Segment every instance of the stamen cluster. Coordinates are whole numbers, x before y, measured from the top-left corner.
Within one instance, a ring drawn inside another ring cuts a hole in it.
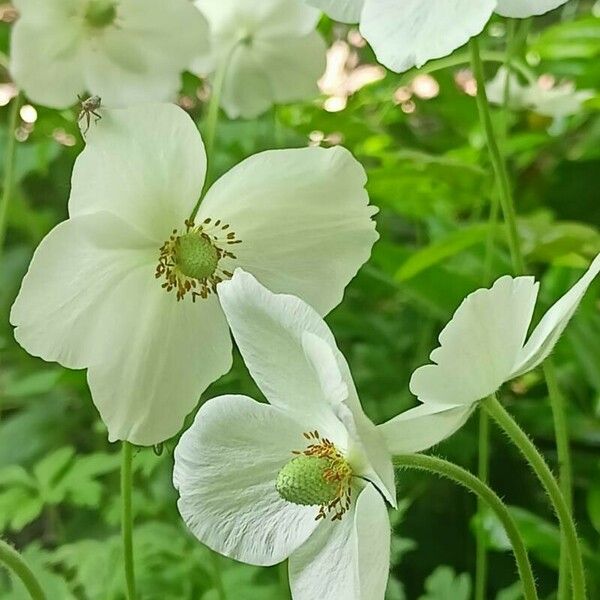
[[[185,220],[185,233],[179,235],[177,229],[173,230],[168,240],[162,245],[155,275],[157,279],[164,277],[163,288],[168,292],[176,290],[177,300],[181,302],[189,292],[194,303],[198,297],[205,299],[212,293],[216,293],[216,286],[225,279],[232,277],[232,272],[221,268],[218,263],[224,258],[237,259],[236,254],[224,247],[242,243],[230,229],[230,225],[207,217],[200,225],[196,226],[193,220]]]
[[[330,516],[332,521],[340,520],[351,507],[351,481],[353,474],[352,469],[344,457],[330,440],[321,437],[317,430],[303,433],[306,439],[312,442],[304,451],[291,452],[299,457],[309,457],[315,460],[320,466],[319,473],[328,489],[327,499],[322,498],[316,520],[324,519]]]

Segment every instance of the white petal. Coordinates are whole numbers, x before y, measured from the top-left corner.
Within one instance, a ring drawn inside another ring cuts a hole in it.
[[[555,87],[549,90],[543,89],[538,85],[532,85],[526,91],[524,102],[533,110],[541,115],[556,118],[560,118],[575,114],[581,111],[584,102],[595,95],[591,90],[586,90],[576,91],[573,84],[566,83]]]
[[[10,72],[18,86],[23,89],[29,98],[34,102],[54,108],[65,108],[77,103],[77,94],[84,89],[81,46],[82,29],[69,16],[72,10],[72,2],[25,2],[21,1],[15,4],[20,11],[20,16],[13,28],[11,37]]]
[[[271,403],[301,418],[311,418],[311,430],[317,429],[321,435],[332,440],[341,451],[350,456],[353,468],[380,488],[391,504],[395,504],[395,489],[393,468],[383,440],[374,426],[363,413],[346,361],[338,350],[331,332],[320,316],[309,306],[295,296],[273,294],[247,273],[237,269],[232,280],[219,285],[218,293],[233,334],[247,367],[260,388]]]
[[[208,20],[217,45],[227,46],[246,36],[251,36],[255,38],[302,36],[314,30],[319,18],[319,12],[308,6],[301,0],[262,0],[258,3],[252,3],[238,0],[195,0],[195,6],[204,13]]]
[[[241,45],[233,51],[229,60],[222,89],[220,104],[230,119],[241,117],[247,119],[255,118],[269,109],[274,104],[274,96],[265,70],[253,53],[248,51],[245,46]]]
[[[367,485],[361,493],[351,511],[345,514],[340,521],[323,523],[303,546],[293,553],[289,560],[290,586],[295,600],[313,600],[320,598],[331,600],[383,600],[389,574],[390,546],[390,525],[384,500],[373,486]]]
[[[89,365],[88,380],[93,399],[108,429],[110,440],[126,440],[138,445],[153,445],[169,439],[181,429],[185,417],[197,404],[201,394],[208,386],[231,368],[231,342],[225,318],[215,296],[192,303],[189,297],[178,303],[173,293],[166,293],[154,277],[154,264],[149,267],[132,272],[104,297],[96,318],[102,325],[102,336],[96,341],[103,358]]]
[[[358,23],[365,1],[366,0],[307,0],[308,3],[320,9],[331,18],[344,23]]]
[[[175,451],[174,484],[179,493],[178,508],[187,525],[199,540],[218,552],[234,559],[257,565],[273,565],[285,559],[308,538],[318,525],[315,519],[317,508],[296,505],[283,500],[276,491],[275,484],[278,472],[293,457],[292,451],[302,444],[304,427],[278,409],[242,396],[223,396],[209,401],[201,407],[191,428],[184,433]]]
[[[317,82],[324,72],[326,65],[326,45],[321,35],[317,32],[313,32],[305,36],[300,37],[257,40],[252,46],[251,51],[257,63],[261,65],[269,82],[273,100],[277,103],[287,103],[315,98],[318,94]]]
[[[494,104],[503,105],[505,100],[505,90],[508,78],[508,84],[509,104],[512,109],[517,110],[523,109],[526,103],[524,96],[526,88],[520,85],[518,78],[514,74],[504,67],[500,67],[497,72],[494,78],[486,84],[486,92],[488,100]]]
[[[560,6],[566,3],[568,0],[497,0],[497,5],[496,12],[501,15],[506,17],[521,18],[526,18],[532,16],[543,14]]]
[[[58,225],[44,239],[36,250],[11,312],[10,322],[15,326],[15,338],[31,354],[49,361],[56,361],[69,368],[82,369],[99,357],[97,340],[102,334],[104,324],[98,320],[99,309],[105,296],[133,269],[153,262],[155,253],[152,243],[118,218],[108,213],[98,213],[70,219]]]
[[[393,454],[404,454],[424,451],[437,444],[451,435],[463,426],[473,411],[473,406],[446,406],[436,403],[428,403],[416,407],[400,414],[377,428],[385,438],[388,450]]]
[[[218,295],[232,332],[247,367],[259,387],[271,404],[299,418],[303,415],[314,423],[309,430],[317,429],[323,437],[328,437],[337,444],[347,445],[347,430],[336,415],[336,403],[346,399],[339,395],[346,383],[342,382],[339,367],[334,361],[327,364],[331,380],[328,384],[321,381],[312,361],[308,359],[303,343],[306,333],[313,334],[335,348],[335,342],[331,333],[321,317],[309,306],[296,297],[287,295],[275,295],[258,283],[253,276],[237,269],[232,279],[218,285]],[[328,386],[335,389],[335,395],[326,396]]]
[[[200,207],[199,218],[214,217],[229,223],[242,243],[233,247],[238,258],[229,269],[240,267],[251,273],[274,292],[284,292],[299,296],[322,314],[326,314],[341,301],[345,287],[369,256],[377,235],[372,217],[376,209],[368,204],[368,196],[364,188],[366,176],[363,168],[345,148],[337,147],[332,149],[312,148],[268,151],[253,156],[239,164],[217,181],[207,194]]]
[[[496,0],[420,0],[366,0],[360,23],[360,31],[371,45],[381,63],[396,72],[406,71],[414,66],[419,67],[429,60],[445,56],[464,44],[473,36],[480,33],[489,19],[496,4]]]
[[[107,28],[101,35],[89,37],[84,68],[87,86],[90,92],[100,96],[109,107],[124,106],[142,102],[174,101],[180,86],[180,75],[196,57],[209,52],[209,33],[207,21],[187,0],[147,0],[143,2],[128,0],[118,4],[118,26]]]
[[[523,345],[532,316],[539,286],[532,277],[513,278],[506,276],[497,280],[491,289],[480,289],[467,296],[439,336],[440,346],[431,353],[430,359],[435,363],[421,367],[413,373],[410,383],[410,390],[423,402],[436,402],[448,405],[471,404],[490,395],[509,377],[517,356]]]
[[[575,312],[589,286],[600,272],[600,255],[598,255],[592,263],[588,270],[573,287],[554,304],[544,315],[519,353],[514,364],[511,374],[511,378],[516,377],[533,369],[540,364],[550,353]]]
[[[206,158],[203,143],[191,118],[181,108],[166,104],[142,104],[129,109],[103,110],[101,120],[92,125],[87,135],[86,147],[76,160],[73,172],[69,212],[73,216],[101,211],[112,212],[142,231],[158,243],[157,250],[174,228],[181,228],[191,212],[202,188],[206,169]]]

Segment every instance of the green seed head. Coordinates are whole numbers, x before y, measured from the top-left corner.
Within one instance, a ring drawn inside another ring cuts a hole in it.
[[[208,236],[194,232],[190,232],[178,238],[175,247],[175,261],[179,270],[188,277],[199,280],[211,278],[217,268],[219,260],[219,256],[217,248],[213,245]]]
[[[301,454],[290,461],[279,471],[276,482],[276,489],[282,498],[292,503],[300,505],[327,505],[335,500],[339,493],[339,482],[326,479],[325,474],[332,466],[332,459]]]
[[[87,8],[85,15],[85,20],[91,27],[98,28],[103,28],[109,26],[115,21],[117,14],[116,4],[115,0],[91,0]]]

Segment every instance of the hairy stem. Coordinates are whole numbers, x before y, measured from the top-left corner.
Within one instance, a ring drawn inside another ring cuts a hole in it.
[[[520,451],[544,487],[552,503],[561,525],[562,538],[568,550],[568,555],[570,560],[573,595],[574,600],[586,600],[586,589],[585,576],[581,550],[575,526],[570,509],[553,475],[544,459],[530,439],[495,397],[492,396],[482,402],[483,407],[505,432]]]
[[[132,459],[133,447],[128,441],[122,441],[121,489],[122,507],[121,521],[123,553],[125,576],[128,600],[134,600],[137,598],[135,581],[134,566],[133,541],[132,493]]]
[[[515,522],[507,508],[495,492],[471,473],[452,463],[436,457],[415,454],[395,456],[393,460],[395,467],[417,469],[433,473],[447,478],[464,487],[482,499],[496,515],[504,527],[513,549],[523,587],[524,596],[526,600],[534,600],[538,598],[534,579],[525,545]]]
[[[544,364],[544,372],[552,410],[557,448],[559,471],[559,485],[568,508],[572,512],[572,484],[571,461],[568,428],[565,411],[564,399],[560,391],[555,368],[551,358],[547,358]],[[569,593],[569,569],[568,546],[563,535],[561,539],[558,592],[557,596],[558,600],[567,600]]]
[[[4,541],[0,539],[0,563],[3,563],[9,571],[13,572],[22,582],[26,588],[30,596],[34,600],[45,600],[46,597],[40,584],[31,570],[22,557],[14,548]]]
[[[17,126],[20,104],[21,106],[21,95],[19,94],[13,100],[9,115],[7,131],[7,140],[5,149],[2,194],[0,201],[0,255],[2,252],[6,231],[7,219],[8,211],[12,195],[14,184],[14,173],[16,144],[15,131]]]

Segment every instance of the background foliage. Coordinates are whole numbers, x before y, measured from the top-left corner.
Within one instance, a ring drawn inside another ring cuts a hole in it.
[[[365,409],[378,423],[415,404],[406,384],[413,369],[425,362],[441,328],[465,294],[511,269],[502,226],[492,229],[488,218],[495,191],[473,97],[466,92],[470,75],[465,64],[434,72],[440,91],[434,98],[421,99],[411,87],[412,75],[391,74],[353,94],[342,112],[326,112],[322,101],[279,107],[256,121],[220,122],[215,169],[219,174],[248,155],[269,148],[343,142],[367,168],[372,202],[379,206],[378,226],[381,236],[372,259],[348,288],[344,303],[327,318],[351,366]],[[76,110],[55,111],[38,107],[35,124],[20,123],[17,162],[17,186],[10,210],[7,242],[0,269],[0,533],[22,550],[52,599],[117,600],[123,588],[119,535],[118,447],[110,445],[87,391],[84,372],[71,372],[27,355],[14,341],[7,315],[33,251],[46,232],[66,217],[70,172],[83,143],[76,124]],[[588,259],[600,251],[598,174],[600,169],[600,96],[595,97],[574,117],[553,121],[530,112],[508,113],[499,108],[493,113],[512,172],[519,215],[519,230],[530,270],[541,278],[544,309],[571,285]],[[513,559],[501,528],[490,515],[475,519],[475,500],[451,484],[420,474],[403,472],[398,479],[402,510],[394,514],[393,566],[387,600],[467,600],[471,597],[476,529],[484,527],[491,553],[490,599],[509,600],[520,597]],[[217,598],[220,584],[230,599],[267,600],[285,598],[285,569],[258,569],[218,557],[196,542],[179,521],[171,479],[173,439],[162,450],[140,449],[135,456],[135,542],[138,584],[143,599]],[[576,516],[585,544],[591,598],[600,595],[600,306],[597,285],[591,289],[554,354],[562,391],[566,397],[573,452]],[[600,89],[600,4],[581,0],[532,23],[518,56],[533,72],[573,80],[580,89]],[[491,483],[513,508],[530,549],[543,598],[552,598],[556,583],[559,537],[557,527],[539,486],[514,450],[493,430]],[[517,380],[504,390],[503,400],[555,466],[556,459],[548,392],[538,371]],[[437,453],[475,471],[477,452],[477,418],[437,449]],[[229,391],[259,395],[238,356],[233,370],[206,393],[206,397]],[[186,74],[181,103],[201,125],[206,91],[199,80]],[[504,50],[506,21],[494,17],[481,41],[487,50]],[[0,598],[26,599],[24,588],[0,571]],[[357,40],[355,33],[324,19],[320,27],[329,40]],[[11,13],[10,6],[0,6],[0,49],[7,54]],[[0,109],[0,149],[7,143],[7,107]],[[365,63],[375,63],[369,48],[348,46]],[[1,101],[11,88],[1,84]],[[3,67],[0,76],[8,85],[9,75]],[[498,65],[486,64],[490,78]],[[494,241],[488,265],[489,238]]]

